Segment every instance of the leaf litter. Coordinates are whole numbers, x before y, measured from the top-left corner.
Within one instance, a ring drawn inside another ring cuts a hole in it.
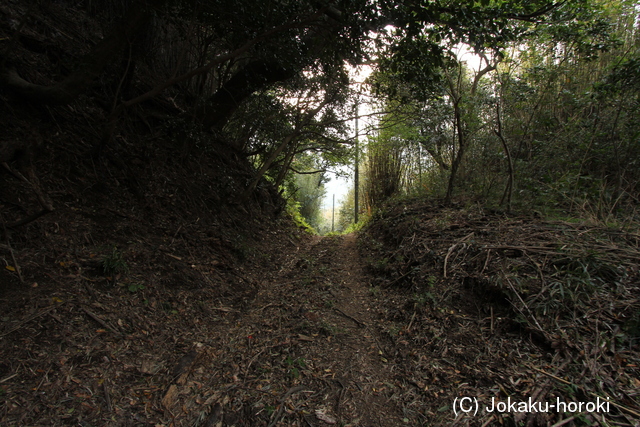
[[[488,213],[478,209],[446,209],[435,204],[415,201],[392,207],[378,217],[363,234],[320,238],[275,228],[237,263],[218,242],[213,260],[211,248],[197,245],[197,228],[188,236],[156,237],[146,229],[137,230],[155,251],[147,252],[134,241],[120,249],[129,269],[116,282],[91,266],[97,249],[88,245],[44,268],[38,286],[2,295],[7,309],[0,327],[1,425],[313,426],[486,425],[637,425],[639,417],[638,234],[591,225]],[[478,399],[484,409],[493,401],[588,402],[604,399],[610,402],[609,412],[529,412],[454,414],[454,403],[464,397]],[[29,268],[27,252],[22,250],[17,261]]]

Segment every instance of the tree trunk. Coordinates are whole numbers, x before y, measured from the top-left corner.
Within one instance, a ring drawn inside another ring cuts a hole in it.
[[[442,156],[441,152],[434,149],[433,148],[424,146],[424,147],[427,152],[432,158],[440,168],[441,170],[445,171],[450,169],[450,165],[446,163]]]
[[[296,153],[296,149],[299,144],[295,143],[289,146],[289,148],[275,182],[274,184],[275,188],[280,188],[286,177],[287,173]]]
[[[240,201],[244,202],[249,199],[251,195],[255,190],[258,184],[266,172],[276,159],[282,152],[293,140],[299,136],[299,131],[294,131],[293,133],[289,134],[277,148],[270,155],[264,162],[260,169],[257,171],[256,175],[253,180],[247,188],[240,197]]]
[[[221,130],[242,102],[255,92],[271,84],[284,81],[294,76],[295,72],[291,69],[287,70],[276,63],[257,60],[249,63],[241,69],[199,108],[196,111],[196,117],[203,125],[207,129]]]
[[[462,114],[460,107],[461,98],[457,97],[454,102],[454,107],[455,123],[459,148],[452,162],[450,175],[445,200],[445,205],[449,205],[451,202],[456,176],[464,154],[465,146],[465,136],[463,131]]]
[[[292,133],[286,136],[282,143],[273,151],[265,161],[248,187],[240,197],[240,201],[245,202],[255,190],[260,180],[280,154],[288,147],[290,143],[295,142],[303,133],[304,129],[314,118],[318,112],[322,110],[327,103],[329,103],[332,96],[331,94],[325,94],[324,100],[314,109],[308,112],[302,120],[298,124]],[[293,151],[295,155],[295,149]]]
[[[500,110],[500,104],[498,104],[496,108],[497,120],[497,128],[494,132],[501,142],[507,158],[508,162],[508,182],[499,205],[502,205],[506,198],[507,204],[507,210],[510,212],[512,208],[512,198],[515,176],[514,166],[509,148],[507,143],[502,133],[502,126]]]

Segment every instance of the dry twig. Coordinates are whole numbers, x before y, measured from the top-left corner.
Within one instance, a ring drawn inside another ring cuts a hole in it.
[[[15,331],[19,329],[25,324],[36,318],[41,316],[47,313],[55,308],[59,306],[54,304],[41,310],[40,311],[29,316],[25,319],[21,321],[14,327],[8,331],[1,334],[0,333],[0,337],[3,337],[10,334]]]
[[[304,386],[297,386],[289,389],[283,396],[280,401],[280,406],[277,412],[275,412],[273,417],[267,427],[271,427],[275,426],[281,417],[284,411],[286,399],[292,395],[300,392],[305,390],[307,388]]]

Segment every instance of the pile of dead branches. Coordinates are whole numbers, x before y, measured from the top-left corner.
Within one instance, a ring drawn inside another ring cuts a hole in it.
[[[418,353],[402,363],[415,374],[417,386],[424,391],[434,379],[445,380],[462,388],[441,390],[443,405],[462,395],[501,399],[529,399],[540,402],[556,400],[583,402],[601,399],[611,403],[609,413],[536,413],[484,414],[484,425],[493,424],[499,417],[536,425],[600,422],[612,425],[633,425],[640,420],[640,285],[638,270],[640,263],[640,237],[637,233],[578,222],[548,221],[533,218],[438,207],[419,201],[392,208],[370,227],[362,243],[376,252],[370,259],[371,269],[384,279],[376,283],[387,295],[398,294],[405,296],[404,309],[394,315],[403,336],[394,335],[394,343],[399,347],[417,341],[436,358],[427,365]],[[424,419],[434,423],[434,417],[427,414]],[[416,402],[425,398],[415,395]]]

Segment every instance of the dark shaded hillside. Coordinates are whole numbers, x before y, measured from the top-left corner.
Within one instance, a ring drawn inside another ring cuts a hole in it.
[[[22,258],[57,263],[80,247],[88,246],[96,262],[115,247],[124,253],[139,235],[155,235],[160,241],[137,242],[149,250],[170,252],[162,238],[169,237],[173,246],[177,241],[206,242],[210,248],[223,250],[230,258],[217,261],[231,265],[248,256],[246,249],[276,223],[282,208],[282,200],[274,189],[263,183],[246,204],[239,205],[237,198],[255,172],[244,156],[230,148],[226,141],[200,131],[190,123],[170,91],[127,112],[116,121],[111,115],[113,104],[123,91],[132,91],[128,96],[152,86],[154,82],[144,70],[152,61],[137,61],[136,84],[127,81],[129,65],[113,61],[88,92],[65,106],[48,106],[29,103],[8,89],[0,93],[1,109],[0,161],[5,162],[0,174],[0,199],[5,236],[3,250],[14,249],[17,263],[24,268],[24,281],[28,282],[33,273]],[[14,69],[34,84],[49,85],[76,67],[79,60],[113,26],[113,22],[100,20],[111,15],[99,9],[90,16],[78,5],[46,3],[37,7],[9,1],[0,8],[3,72]],[[19,277],[4,270],[4,288]],[[29,257],[23,252],[32,248],[39,250]]]
[[[595,414],[584,411],[519,411],[500,414],[481,411],[475,416],[461,415],[456,425],[550,425],[636,425],[640,417],[638,402],[640,354],[640,270],[640,236],[634,232],[606,228],[584,222],[547,221],[531,216],[488,212],[479,207],[446,208],[436,202],[416,199],[393,203],[374,219],[360,240],[362,252],[375,276],[372,290],[386,306],[380,322],[386,324],[388,346],[393,350],[399,378],[409,379],[415,388],[403,395],[422,416],[427,425],[448,425],[456,397],[477,397],[483,408],[490,407],[492,397],[498,401],[569,402],[587,402],[610,398],[612,409],[606,413]]]
[[[119,90],[138,90],[153,86],[153,80],[139,80],[129,87],[122,77],[127,65],[114,60],[88,92],[65,106],[34,105],[7,90],[0,92],[0,216],[1,223],[0,264],[0,348],[0,425],[60,425],[64,423],[102,425],[114,416],[118,425],[129,416],[119,412],[120,402],[143,391],[135,389],[136,376],[149,374],[148,367],[133,373],[129,367],[152,354],[163,363],[161,375],[171,376],[171,367],[198,342],[204,339],[201,325],[214,323],[232,310],[240,309],[256,295],[265,270],[273,267],[281,255],[295,247],[301,234],[282,214],[283,201],[273,188],[262,181],[252,196],[241,204],[236,200],[255,172],[245,157],[214,136],[200,132],[182,115],[183,109],[168,93],[128,111],[115,122],[110,122],[111,105]],[[13,66],[32,82],[47,85],[70,71],[110,24],[69,5],[50,2],[30,6],[14,0],[0,5],[2,67]],[[89,390],[102,390],[99,409],[85,395]],[[139,64],[137,79],[145,78],[144,63]],[[142,420],[131,418],[131,425],[141,425]]]

